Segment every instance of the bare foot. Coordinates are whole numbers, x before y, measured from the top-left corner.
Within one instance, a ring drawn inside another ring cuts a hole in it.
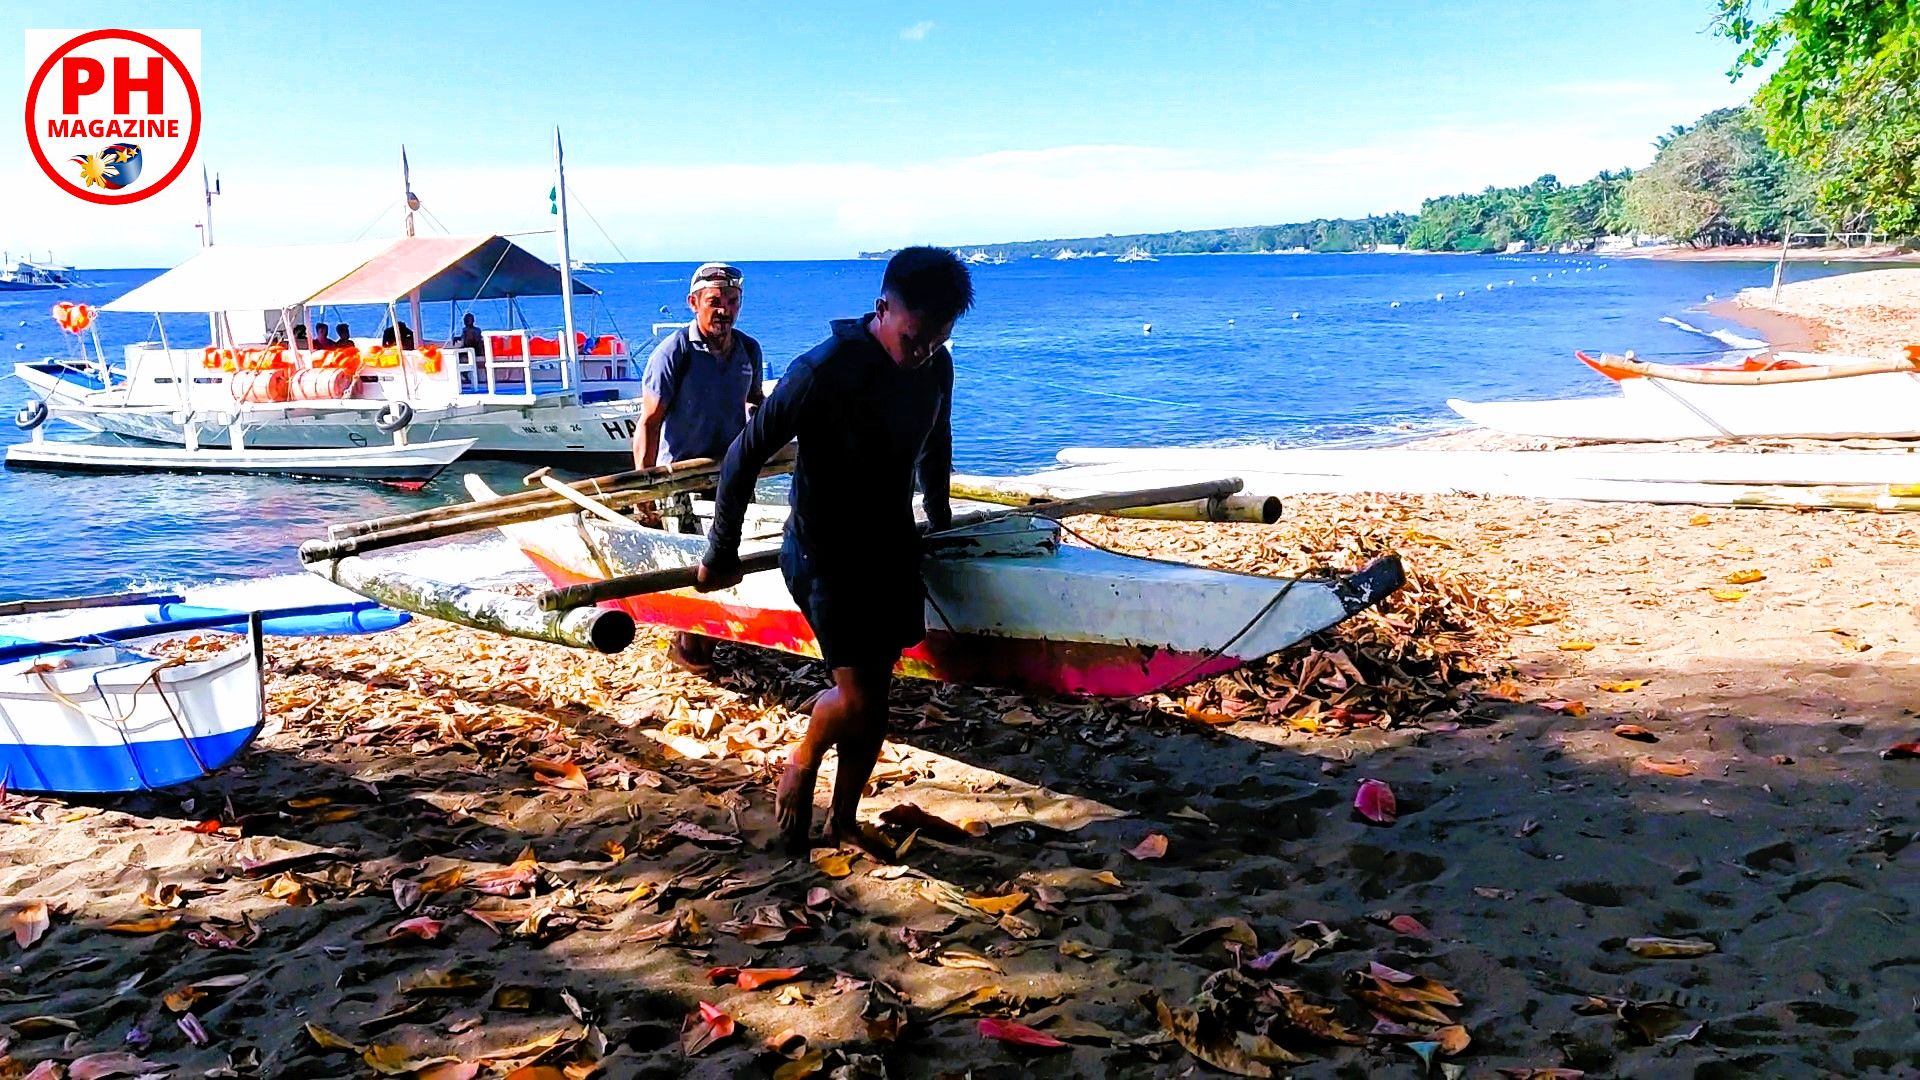
[[[802,768],[797,762],[789,761],[783,771],[776,789],[775,810],[776,821],[780,830],[782,845],[789,854],[804,856],[809,849],[813,807],[813,797],[818,770]]]
[[[829,824],[828,841],[836,847],[851,847],[859,850],[878,863],[893,863],[897,857],[897,849],[891,841],[878,831],[857,821],[845,822],[835,820]]]

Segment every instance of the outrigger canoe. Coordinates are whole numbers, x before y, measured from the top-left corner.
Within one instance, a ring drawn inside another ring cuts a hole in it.
[[[1216,570],[1062,543],[1056,521],[1018,515],[951,531],[922,564],[928,595],[928,639],[906,653],[895,670],[904,676],[1059,693],[1124,698],[1168,690],[1260,659],[1346,620],[1396,590],[1404,580],[1397,556],[1384,556],[1358,571],[1321,578],[1275,578]],[[583,513],[501,526],[501,531],[557,587],[697,564],[706,544],[701,535],[672,533]],[[751,573],[737,587],[702,594],[689,589],[644,594],[605,602],[643,623],[815,658],[820,648],[778,572]],[[741,555],[777,548],[785,507],[753,506]],[[497,498],[483,481],[469,475],[467,488],[477,503]]]
[[[1920,365],[1909,352],[1906,360],[1777,353],[1768,359],[1750,358],[1731,366],[1683,366],[1646,363],[1631,357],[1577,355],[1583,363],[1612,382],[1619,396],[1539,401],[1470,402],[1452,399],[1448,406],[1481,427],[1523,436],[1615,441],[1667,441],[1700,438],[1920,438]]]

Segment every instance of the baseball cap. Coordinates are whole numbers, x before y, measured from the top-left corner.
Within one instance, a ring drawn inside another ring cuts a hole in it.
[[[705,287],[724,287],[741,288],[744,277],[738,268],[730,264],[719,262],[709,262],[701,265],[692,276],[688,291],[697,291]]]

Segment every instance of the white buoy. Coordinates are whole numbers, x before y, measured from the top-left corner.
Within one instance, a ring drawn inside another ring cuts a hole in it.
[[[1235,326],[1235,320],[1230,317],[1227,321],[1227,326],[1231,327]]]
[[[1464,297],[1465,293],[1464,290],[1460,290],[1457,292],[1457,296]]]
[[[1151,334],[1152,330],[1152,323],[1143,323],[1142,329],[1143,335]]]
[[[1492,291],[1496,286],[1492,283],[1488,283],[1485,287],[1487,291]]]
[[[1534,275],[1530,277],[1530,281],[1535,282],[1539,280],[1539,275]]]
[[[1390,308],[1398,308],[1401,306],[1399,301],[1394,301],[1390,303]]]
[[[1509,286],[1513,286],[1515,283],[1513,279],[1508,279],[1505,283]]]
[[[1444,298],[1444,294],[1440,293],[1436,293],[1435,298],[1436,301],[1442,301]]]
[[[15,348],[17,350],[21,350],[25,347],[24,343],[16,343]]]
[[[1291,315],[1291,319],[1297,320],[1301,317],[1301,313],[1297,311],[1293,311]]]
[[[1715,300],[1715,296],[1712,292],[1705,295],[1706,302],[1712,302]]]

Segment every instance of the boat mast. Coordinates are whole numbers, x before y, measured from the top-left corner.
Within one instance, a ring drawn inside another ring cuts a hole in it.
[[[406,209],[405,220],[405,235],[409,238],[415,237],[415,212],[419,210],[421,204],[418,197],[411,188],[410,170],[405,149],[403,144],[402,153],[404,200]],[[422,328],[420,291],[416,288],[409,293],[410,325],[417,336]],[[396,345],[399,345],[398,332],[396,327]]]
[[[219,193],[219,182],[217,177],[209,182],[207,170],[203,163],[203,220],[200,226],[201,236],[201,245],[203,249],[211,247],[214,242],[212,215],[213,198]],[[220,344],[218,333],[218,317],[216,312],[208,312],[210,343],[216,346]]]
[[[570,386],[576,388],[580,385],[580,369],[575,334],[567,203],[564,173],[563,149],[560,130],[556,124],[554,141],[555,151],[556,187],[554,208],[558,216],[559,269],[562,287],[563,329],[562,353],[566,380]]]

